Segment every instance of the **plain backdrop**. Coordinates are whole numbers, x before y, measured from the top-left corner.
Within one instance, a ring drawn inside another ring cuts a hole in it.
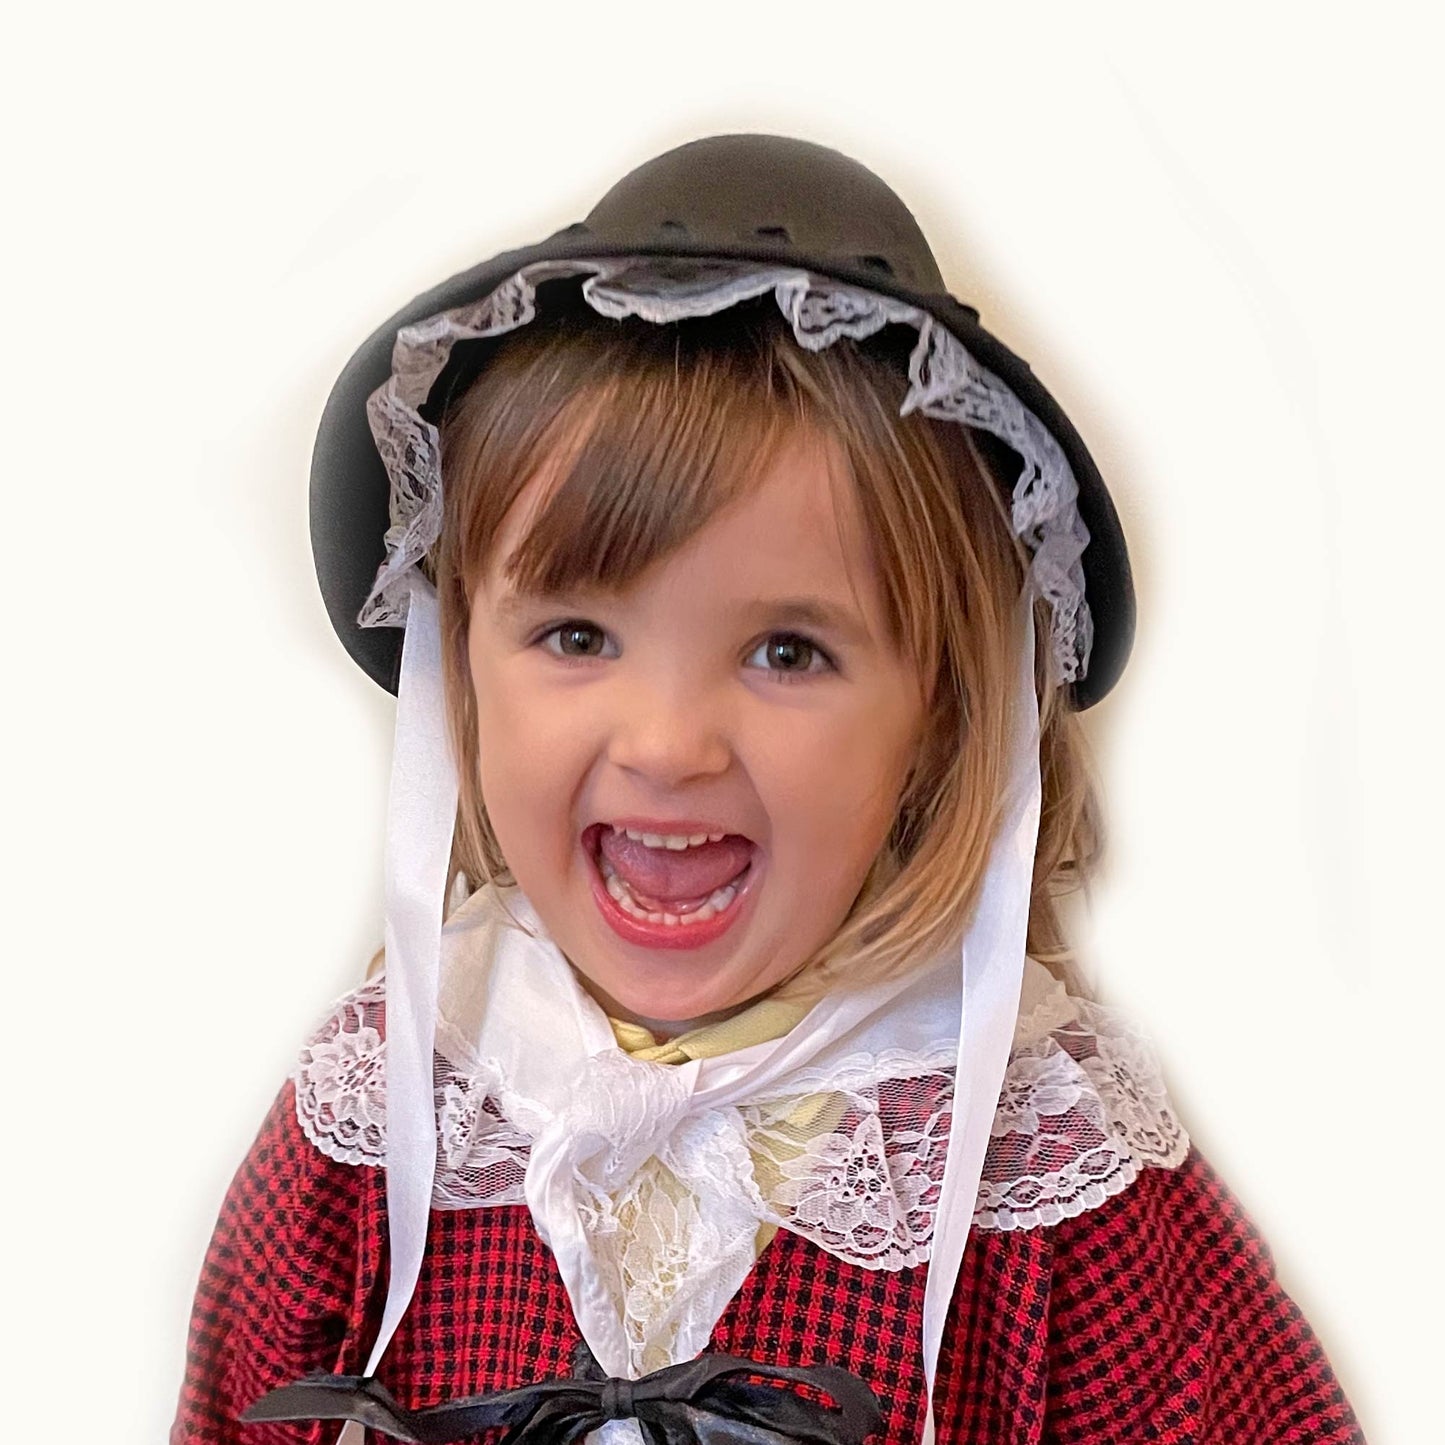
[[[1124,684],[1090,719],[1113,823],[1111,864],[1078,926],[1096,987],[1153,1033],[1187,1127],[1257,1220],[1375,1442],[1433,1439],[1439,1292],[1440,743],[1441,329],[1438,38],[1421,5],[873,5],[754,3],[691,7],[622,1],[609,5],[58,6],[10,19],[3,67],[8,211],[3,247],[5,568],[9,645],[5,724],[6,1362],[16,1437],[144,1443],[164,1438],[178,1388],[190,1294],[221,1195],[312,1019],[359,975],[380,938],[380,854],[393,703],[351,665],[329,631],[311,573],[304,503],[310,444],[328,388],[355,346],[390,312],[447,274],[578,219],[614,178],[673,143],[730,129],[785,132],[837,146],[885,176],[920,217],[955,292],[1039,372],[1085,435],[1121,507],[1138,574],[1140,631]]]

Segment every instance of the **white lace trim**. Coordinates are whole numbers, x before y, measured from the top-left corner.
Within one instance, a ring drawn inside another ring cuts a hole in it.
[[[617,1107],[667,1110],[680,1070],[648,1065],[643,1093],[609,1086],[613,1072],[638,1073],[637,1062],[610,1050],[588,1059],[571,1125],[606,1143],[586,1179],[591,1228],[614,1249],[622,1278],[648,1277],[654,1294],[658,1260],[665,1278],[704,1259],[732,1258],[737,1240],[770,1223],[800,1234],[840,1259],[871,1268],[898,1269],[927,1260],[948,1135],[952,1095],[951,1057],[895,1054],[847,1059],[823,1075],[792,1081],[786,1097],[756,1099],[743,1108],[714,1110],[677,1132],[645,1167],[628,1153],[628,1137],[654,1138],[658,1131],[633,1129]],[[1005,1231],[1051,1225],[1097,1207],[1132,1183],[1141,1167],[1177,1167],[1190,1145],[1167,1097],[1156,1059],[1143,1037],[1118,1012],[1067,996],[1056,986],[1022,1015],[995,1117],[975,1215],[976,1228]],[[385,1154],[384,979],[375,979],[342,1000],[303,1049],[294,1075],[299,1123],[313,1144],[338,1163],[382,1166]],[[546,1120],[536,1106],[509,1092],[496,1062],[469,1058],[459,1064],[439,1052],[435,1070],[439,1145],[434,1206],[455,1209],[523,1203],[529,1147]],[[631,1270],[628,1249],[645,1252],[654,1269]],[[438,1047],[457,1049],[441,1025]],[[683,1239],[688,1259],[671,1259]]]
[[[1177,1168],[1188,1152],[1189,1141],[1170,1104],[1154,1054],[1143,1036],[1118,1012],[1076,1000],[1077,1018],[1034,1042],[1016,1049],[1010,1060],[995,1118],[975,1215],[977,1227],[1012,1231],[1056,1224],[1098,1206],[1130,1185],[1141,1167]]]
[[[519,271],[481,300],[400,329],[393,348],[393,375],[367,402],[371,430],[392,485],[385,560],[358,617],[362,626],[405,626],[409,572],[427,555],[439,536],[443,514],[439,433],[419,412],[457,343],[503,334],[528,323],[536,314],[536,287],[543,281],[582,274],[582,296],[602,316],[635,316],[658,323],[711,314],[771,291],[803,347],[817,352],[844,336],[861,341],[890,324],[908,325],[919,333],[909,361],[910,388],[901,409],[987,431],[1010,446],[1024,462],[1012,494],[1012,526],[1032,554],[1030,583],[1050,603],[1052,652],[1060,682],[1072,683],[1086,675],[1093,625],[1085,597],[1081,556],[1090,536],[1077,510],[1077,481],[1056,439],[999,378],[978,364],[953,334],[926,312],[900,301],[794,269],[739,262],[624,258],[598,261],[538,262]]]

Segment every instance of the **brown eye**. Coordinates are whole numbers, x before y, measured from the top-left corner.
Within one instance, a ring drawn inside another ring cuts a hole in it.
[[[812,645],[802,638],[784,635],[769,640],[766,646],[766,655],[769,665],[783,671],[806,671],[810,667],[814,653]]]
[[[596,657],[603,649],[603,635],[601,631],[587,623],[569,623],[564,627],[559,627],[556,631],[564,655],[570,657]]]
[[[791,633],[774,633],[751,653],[750,664],[759,668],[776,681],[790,681],[819,676],[836,671],[836,665],[823,649],[805,637]]]
[[[603,629],[585,621],[572,621],[553,628],[539,640],[555,655],[568,658],[582,658],[602,656],[607,645],[607,638]]]

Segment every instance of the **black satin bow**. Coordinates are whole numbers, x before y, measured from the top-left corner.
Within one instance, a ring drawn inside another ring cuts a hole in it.
[[[636,1418],[649,1445],[859,1445],[882,1426],[877,1397],[859,1377],[838,1367],[784,1368],[730,1355],[708,1354],[631,1381],[605,1378],[584,1344],[574,1360],[577,1377],[555,1379],[504,1392],[463,1398],[418,1410],[406,1410],[372,1377],[316,1375],[266,1394],[243,1413],[242,1421],[353,1420],[410,1445],[440,1445],[488,1430],[507,1429],[497,1445],[570,1445],[610,1420]],[[808,1386],[832,1399],[832,1407],[806,1398],[779,1384]]]

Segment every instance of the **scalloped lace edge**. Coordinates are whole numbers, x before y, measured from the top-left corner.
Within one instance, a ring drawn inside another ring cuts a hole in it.
[[[1143,1036],[1116,1011],[1059,992],[1046,997],[1023,1018],[999,1098],[975,1216],[975,1227],[1002,1232],[1047,1227],[1098,1207],[1127,1188],[1144,1167],[1177,1168],[1190,1144],[1169,1102],[1154,1054]],[[740,1111],[742,1141],[769,1187],[748,1208],[758,1221],[798,1232],[833,1254],[871,1268],[900,1268],[927,1259],[932,1239],[931,1204],[939,1183],[951,1114],[951,1071],[935,1057],[913,1059],[896,1052],[874,1060],[848,1059],[830,1078],[810,1078],[808,1098],[762,1099]],[[341,1000],[303,1049],[293,1074],[298,1122],[311,1144],[340,1165],[382,1167],[385,1156],[385,1046],[381,1028],[385,981],[379,977]],[[447,1210],[521,1203],[530,1143],[545,1113],[510,1089],[496,1060],[458,1066],[439,1054],[436,1063],[439,1157],[433,1204]],[[627,1070],[625,1056],[609,1052],[588,1063],[613,1068]],[[675,1174],[693,1173],[684,1147],[669,1159]],[[866,1199],[854,1186],[859,1177],[874,1181]],[[1030,1034],[1040,1022],[1050,1025],[1048,1033]]]

